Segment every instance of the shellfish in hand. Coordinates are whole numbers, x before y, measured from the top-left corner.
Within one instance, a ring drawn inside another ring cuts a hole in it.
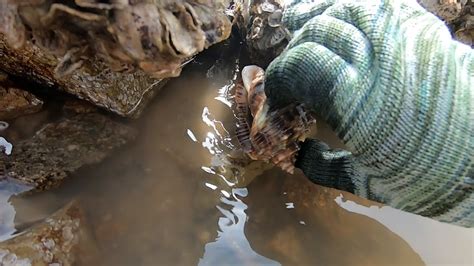
[[[309,132],[311,127],[316,121],[306,110],[303,104],[292,104],[277,110],[270,110],[267,101],[264,89],[264,83],[265,73],[263,69],[257,66],[246,66],[242,71],[241,79],[237,83],[235,89],[235,115],[237,119],[236,126],[236,135],[239,143],[243,151],[253,160],[261,160],[273,163],[285,171],[290,173],[294,172],[297,151],[300,149],[299,142],[304,140]]]

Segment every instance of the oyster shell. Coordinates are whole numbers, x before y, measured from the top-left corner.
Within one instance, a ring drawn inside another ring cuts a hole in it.
[[[235,115],[237,120],[236,125],[237,126],[236,133],[237,139],[243,150],[251,159],[271,162],[289,173],[293,173],[297,153],[300,148],[298,142],[304,140],[311,127],[316,121],[306,110],[302,104],[292,104],[284,108],[273,111],[269,110],[264,89],[264,70],[256,66],[247,66],[242,71],[242,77],[236,85],[235,90],[235,104],[236,102]]]
[[[224,11],[228,4],[225,0],[215,1],[189,0],[172,1],[168,0],[154,1],[135,1],[113,0],[106,1],[90,0],[61,1],[41,0],[2,0],[0,4],[0,32],[4,34],[10,47],[21,48],[27,40],[55,55],[62,58],[55,71],[58,76],[70,74],[82,66],[85,60],[96,56],[104,61],[113,71],[130,72],[140,69],[156,78],[174,77],[179,75],[183,64],[191,57],[213,44],[226,39],[230,34],[231,24]]]
[[[282,52],[288,43],[291,37],[290,33],[282,23],[281,21],[283,14],[284,4],[284,0],[242,0],[237,2],[235,9],[235,23],[239,28],[243,38],[248,48],[250,56],[255,62],[263,66],[267,65],[277,56]]]

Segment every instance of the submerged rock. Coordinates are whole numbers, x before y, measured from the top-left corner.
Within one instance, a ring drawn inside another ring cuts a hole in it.
[[[33,265],[90,265],[97,252],[96,246],[92,239],[85,223],[84,215],[82,211],[76,203],[72,202],[45,220],[20,233],[16,237],[0,243],[0,265],[10,266]]]
[[[26,91],[17,88],[9,87],[2,87],[0,84],[0,120],[10,120],[20,116],[35,113],[41,110],[43,102],[34,95]]]
[[[13,151],[10,156],[0,154],[0,169],[4,169],[4,174],[8,177],[16,179],[33,186],[38,190],[45,190],[56,186],[72,172],[85,165],[96,163],[100,162],[115,149],[123,145],[135,137],[135,130],[120,123],[116,122],[104,115],[96,113],[76,114],[71,117],[48,124],[36,133],[33,137],[14,144]]]

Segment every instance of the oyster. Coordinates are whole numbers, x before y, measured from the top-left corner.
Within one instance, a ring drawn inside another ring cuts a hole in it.
[[[282,52],[288,43],[291,37],[290,33],[282,23],[284,4],[284,0],[243,0],[236,3],[235,8],[235,23],[239,28],[243,38],[248,48],[250,56],[254,61],[263,66],[267,65],[277,56]]]
[[[0,5],[0,69],[13,76],[20,77],[47,87],[58,89],[125,117],[138,118],[148,103],[165,83],[167,77],[174,77],[179,75],[182,68],[195,54],[212,45],[225,39],[230,35],[231,23],[224,11],[229,4],[225,0],[213,1],[209,0],[113,1],[78,0],[73,1],[41,0],[1,0]]]
[[[113,71],[130,72],[140,69],[156,78],[176,77],[180,74],[181,67],[189,58],[213,44],[229,37],[231,25],[225,14],[226,1],[181,0],[177,1],[164,0],[160,1],[136,1],[114,0],[107,1],[87,0],[63,1],[31,0],[16,1],[12,0],[5,0],[0,2],[0,30],[5,36],[10,46],[14,48],[20,48],[28,41],[32,41],[44,50],[62,58],[55,70],[57,75],[68,75],[82,66],[85,60],[96,56],[104,61]]]
[[[293,173],[296,159],[296,155],[300,147],[298,142],[304,140],[311,127],[316,121],[306,110],[302,104],[292,104],[284,108],[277,110],[269,110],[264,89],[264,70],[256,66],[246,66],[242,71],[242,77],[235,87],[235,115],[237,119],[236,126],[237,126],[236,133],[237,139],[243,150],[251,159],[271,162],[289,173]]]

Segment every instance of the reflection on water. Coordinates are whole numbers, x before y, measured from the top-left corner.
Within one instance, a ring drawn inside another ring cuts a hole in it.
[[[340,192],[313,185],[299,173],[289,176],[277,170],[273,170],[257,178],[249,187],[249,196],[243,200],[248,206],[249,220],[245,229],[245,233],[255,251],[262,255],[273,259],[285,265],[417,265],[423,264],[419,256],[409,247],[405,241],[377,222],[369,218],[348,212],[338,206],[334,199]]]
[[[222,216],[218,218],[218,233],[216,239],[205,245],[205,249],[203,257],[199,261],[198,265],[280,265],[279,263],[260,255],[253,250],[245,235],[244,230],[247,220],[247,216],[245,212],[247,205],[240,199],[248,196],[248,190],[245,188],[233,188],[239,181],[238,176],[234,176],[233,181],[220,172],[226,171],[229,162],[226,157],[235,147],[232,143],[231,136],[222,122],[214,117],[210,112],[208,107],[204,107],[202,114],[202,120],[210,129],[202,143],[203,147],[207,148],[211,156],[210,167],[204,166],[201,167],[204,171],[220,178],[225,183],[219,182],[222,186],[230,189],[230,193],[223,189],[220,190],[221,194],[220,201],[216,206]],[[215,99],[231,108],[230,95],[231,85],[225,85],[219,90],[218,95]],[[213,190],[218,190],[220,187],[210,183],[204,183],[207,187]],[[190,138],[195,140],[194,133]]]
[[[0,187],[0,206],[1,217],[7,217],[6,226],[0,228],[2,236],[13,232],[11,220],[16,209],[15,223],[27,223],[47,216],[73,198],[78,198],[86,211],[91,230],[97,241],[103,265],[279,265],[419,265],[424,263],[473,263],[466,259],[472,247],[472,231],[443,224],[430,227],[431,221],[398,212],[372,215],[365,206],[374,204],[343,192],[344,199],[359,203],[358,207],[349,207],[349,201],[335,200],[342,192],[313,185],[299,173],[288,175],[276,169],[266,171],[245,188],[237,188],[239,180],[232,172],[228,172],[226,154],[234,149],[232,137],[234,119],[229,108],[229,97],[235,66],[216,66],[206,61],[196,61],[178,79],[172,80],[151,105],[142,119],[133,122],[140,132],[139,139],[99,165],[85,167],[56,191],[13,198],[14,209],[6,201],[13,194],[9,188]],[[338,146],[334,137],[323,124],[319,123],[318,136]],[[446,256],[438,261],[440,246]],[[439,234],[442,240],[432,237]],[[427,241],[437,241],[436,245]]]
[[[218,224],[219,228],[218,235],[215,241],[206,244],[203,258],[199,260],[199,265],[281,265],[279,263],[256,253],[251,247],[245,235],[244,230],[247,219],[246,213],[247,205],[240,200],[239,197],[246,197],[248,192],[247,189],[242,188],[240,189],[233,189],[229,198],[221,197],[221,202],[217,207],[223,216],[219,218]],[[231,207],[230,211],[227,207]],[[222,208],[220,205],[225,205]]]
[[[16,231],[14,219],[15,219],[16,212],[14,208],[9,201],[11,196],[16,195],[31,189],[30,187],[20,184],[12,180],[5,179],[1,180],[0,178],[0,241],[2,241],[11,238]]]
[[[12,151],[13,147],[14,146],[5,139],[6,138],[0,137],[0,152],[4,152],[6,155],[10,155]]]
[[[366,207],[349,200],[345,201],[342,195],[335,199],[339,206],[349,211],[367,216],[379,222],[404,239],[421,257],[425,263],[429,265],[442,264],[447,265],[451,264],[466,265],[472,265],[473,261],[474,251],[473,243],[474,239],[474,229],[471,230],[456,226],[442,223],[437,221],[405,212],[400,211],[387,206],[380,207],[376,206]],[[446,245],[449,241],[449,247]]]

